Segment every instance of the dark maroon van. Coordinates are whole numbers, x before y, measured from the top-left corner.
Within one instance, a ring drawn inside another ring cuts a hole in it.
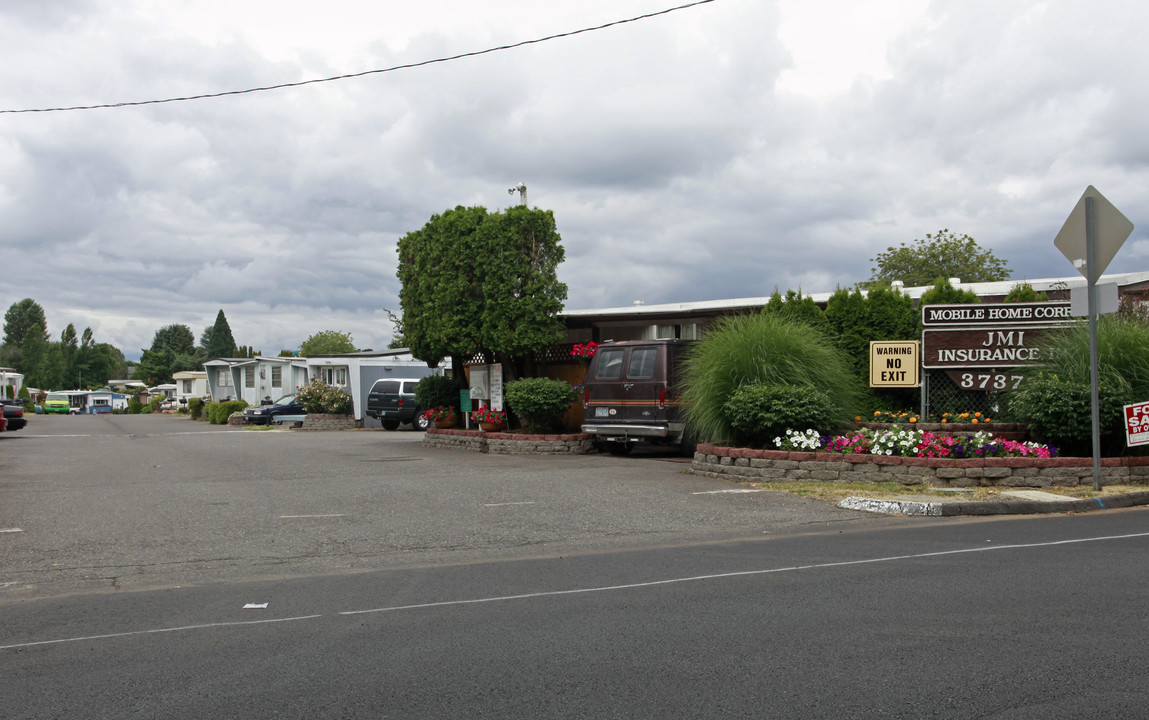
[[[628,454],[639,441],[678,446],[686,453],[694,452],[693,444],[686,436],[678,393],[678,369],[685,351],[693,341],[685,340],[646,340],[640,341],[606,342],[599,345],[588,370],[583,399],[584,415],[581,431],[595,436],[598,447],[618,455]]]

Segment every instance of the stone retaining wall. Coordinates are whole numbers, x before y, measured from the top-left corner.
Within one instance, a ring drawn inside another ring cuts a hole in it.
[[[583,454],[595,452],[592,436],[585,434],[538,435],[472,430],[430,428],[426,432],[422,442],[426,446],[431,447],[461,449],[473,451],[500,454]]]
[[[1011,487],[1030,487],[1073,486],[1093,483],[1092,458],[994,458],[976,459],[908,458],[859,454],[844,455],[826,452],[803,452],[748,449],[699,444],[690,470],[697,475],[755,482],[895,482],[907,485],[925,484],[944,487],[1004,486]],[[1102,458],[1101,476],[1103,484],[1149,484],[1149,456]]]
[[[342,415],[319,413],[308,413],[301,427],[291,429],[295,431],[325,431],[348,430],[362,427],[362,421],[357,421],[352,415]]]

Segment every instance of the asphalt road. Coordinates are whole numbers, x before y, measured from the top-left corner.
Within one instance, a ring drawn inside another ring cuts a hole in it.
[[[49,418],[0,441],[0,530],[0,563],[0,717],[9,718],[466,718],[867,717],[1024,718],[1145,717],[1147,698],[1149,515],[1142,509],[1007,519],[916,519],[867,516],[776,493],[732,493],[736,486],[682,474],[683,466],[660,458],[511,458],[422,449],[416,433],[261,433],[207,428],[174,418]]]

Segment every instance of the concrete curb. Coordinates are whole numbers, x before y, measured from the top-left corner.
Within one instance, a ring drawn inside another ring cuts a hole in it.
[[[1121,508],[1144,505],[1149,505],[1149,490],[1116,495],[1075,500],[1055,501],[1033,501],[1027,500],[968,502],[922,502],[878,499],[861,497],[849,497],[838,503],[837,507],[875,513],[915,516],[977,516],[992,515],[1085,512],[1094,510]]]

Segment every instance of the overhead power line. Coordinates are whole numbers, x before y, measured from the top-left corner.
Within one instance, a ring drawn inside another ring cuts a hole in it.
[[[594,26],[486,49],[389,67],[330,77],[237,90],[161,99],[63,107],[0,110],[0,114],[63,112],[140,106],[208,99],[270,91],[349,79],[404,70],[499,52],[601,30],[616,26],[640,21],[714,2],[717,0],[697,0],[686,4],[629,18]]]

